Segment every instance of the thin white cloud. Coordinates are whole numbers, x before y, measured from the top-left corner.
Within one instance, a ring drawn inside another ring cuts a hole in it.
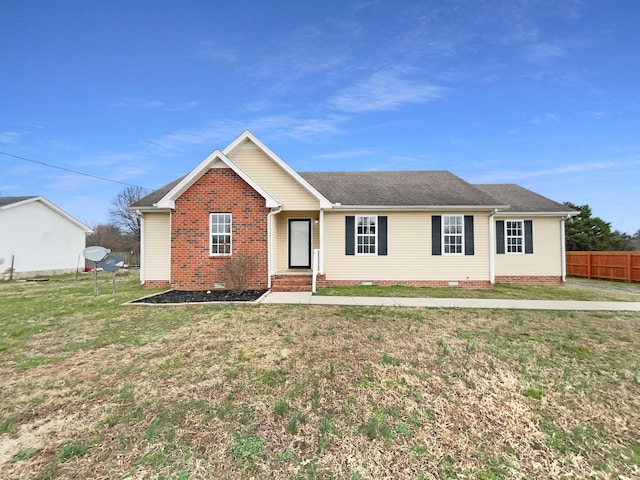
[[[126,182],[133,179],[134,183],[139,182],[146,183],[149,169],[153,168],[152,163],[144,152],[130,152],[126,153],[119,153],[108,155],[100,155],[90,158],[85,158],[77,161],[76,163],[78,170],[95,172],[98,171],[97,175],[122,182]]]
[[[607,162],[592,162],[583,164],[571,165],[553,168],[529,171],[520,171],[508,170],[491,172],[474,178],[472,183],[482,183],[513,182],[525,179],[547,176],[553,176],[570,174],[598,170],[618,168],[623,165],[619,162],[609,161]]]
[[[174,151],[178,151],[185,147],[202,144],[207,142],[214,143],[213,140],[220,138],[220,130],[216,127],[205,127],[196,129],[184,129],[176,131],[148,141],[149,145],[160,150],[168,153]]]
[[[164,101],[154,100],[130,99],[125,99],[115,104],[118,107],[133,109],[154,110],[161,110],[169,112],[175,112],[189,110],[198,106],[200,102],[198,101],[190,101],[179,103],[168,103]]]
[[[250,101],[240,106],[239,106],[238,110],[243,113],[250,113],[254,114],[260,112],[268,111],[270,109],[274,108],[274,102],[271,101],[264,98],[259,98]]]
[[[238,57],[236,53],[232,50],[228,48],[221,46],[213,42],[208,41],[202,43],[197,49],[197,55],[206,58],[216,60],[221,60],[227,62],[232,63],[236,61]]]
[[[340,132],[338,125],[340,121],[338,117],[326,117],[328,118],[306,119],[292,119],[289,125],[286,121],[279,129],[281,135],[301,139],[307,139],[321,135],[330,134],[336,134]]]
[[[247,79],[259,88],[274,93],[290,93],[292,89],[299,90],[320,88],[322,84],[330,83],[334,77],[340,77],[349,69],[347,56],[343,54],[337,54],[318,51],[312,54],[298,47],[280,51],[275,54],[267,55],[244,67],[247,72]]]
[[[546,42],[541,42],[530,45],[526,47],[524,55],[525,60],[531,63],[538,64],[547,64],[568,55],[566,48],[558,43]]]
[[[416,77],[410,69],[395,68],[378,71],[341,92],[330,100],[330,104],[336,109],[343,112],[356,113],[372,111],[394,110],[410,104],[422,103],[442,98],[445,88],[433,85],[427,81]]]
[[[414,156],[410,155],[392,155],[382,159],[381,163],[374,163],[367,166],[366,170],[371,171],[401,171],[420,170],[424,170],[424,165],[431,159],[426,155],[418,155]]]
[[[310,139],[329,134],[333,135],[341,133],[340,124],[344,122],[347,118],[337,115],[329,115],[322,117],[310,118],[287,115],[271,115],[247,121],[239,120],[219,120],[200,128],[184,129],[147,141],[148,145],[158,153],[172,154],[190,146],[205,144],[220,148],[243,131],[247,129],[260,137],[267,137],[271,138],[286,137],[301,139]]]
[[[347,150],[324,154],[320,154],[312,156],[312,158],[331,160],[348,159],[356,158],[378,154],[379,152],[375,150],[369,150],[361,149],[359,150]]]
[[[533,117],[530,121],[531,124],[536,125],[541,125],[551,123],[556,123],[559,121],[559,117],[555,114],[551,113],[544,113],[546,114],[537,115]]]
[[[79,167],[114,167],[122,165],[134,165],[140,158],[140,154],[132,153],[119,153],[115,154],[110,154],[94,156],[89,158],[84,158],[77,161],[75,165]]]
[[[60,175],[48,175],[46,183],[46,187],[48,191],[57,190],[61,190],[66,192],[73,191],[85,190],[88,188],[94,188],[98,185],[104,185],[104,181],[97,179],[74,174],[62,174]]]
[[[188,110],[192,109],[198,106],[200,102],[198,101],[190,101],[188,102],[180,103],[178,104],[168,105],[164,108],[168,111],[173,112]]]
[[[0,132],[0,143],[13,144],[18,143],[21,138],[26,134],[22,131],[6,131],[4,132]]]
[[[10,192],[15,191],[19,191],[21,188],[19,184],[3,184],[5,185],[0,185],[0,195],[4,195],[7,196],[7,193]]]

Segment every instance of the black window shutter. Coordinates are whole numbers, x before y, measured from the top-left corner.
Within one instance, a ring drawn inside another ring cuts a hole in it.
[[[505,254],[505,240],[504,221],[498,220],[496,223],[496,242],[497,254]]]
[[[465,251],[465,255],[474,255],[474,217],[471,215],[465,215],[464,218],[464,229]]]
[[[433,215],[432,218],[432,255],[442,255],[441,238],[441,216],[437,216]]]
[[[378,216],[378,226],[377,224],[378,232],[378,255],[385,256],[387,255],[387,216]]]
[[[533,237],[532,224],[532,220],[524,220],[524,227],[525,241],[524,239],[525,247],[525,254],[533,254]]]
[[[355,255],[355,216],[345,216],[345,255]]]

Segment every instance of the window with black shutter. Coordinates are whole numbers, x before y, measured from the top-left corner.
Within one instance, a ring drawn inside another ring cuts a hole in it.
[[[387,216],[363,215],[357,216],[345,216],[345,254],[350,256],[353,255],[371,255],[386,256],[388,253],[388,239]]]

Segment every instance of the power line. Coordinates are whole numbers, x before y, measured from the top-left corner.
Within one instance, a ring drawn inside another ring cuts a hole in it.
[[[146,188],[136,185],[91,174],[48,163],[20,156],[6,152],[0,150],[0,154],[15,158],[21,160],[29,162],[38,164],[49,167],[84,176],[105,181],[138,188]]]

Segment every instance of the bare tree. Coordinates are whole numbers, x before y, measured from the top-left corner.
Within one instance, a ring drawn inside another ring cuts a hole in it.
[[[112,207],[109,211],[110,224],[116,227],[126,235],[131,236],[139,240],[140,236],[140,221],[137,215],[126,208],[139,200],[147,194],[147,190],[141,187],[128,186],[121,191],[112,202]]]
[[[122,232],[116,227],[110,224],[99,224],[93,227],[93,232],[88,235],[86,243],[87,246],[99,245],[117,252],[130,250],[130,246],[127,242],[127,237],[123,236]]]

